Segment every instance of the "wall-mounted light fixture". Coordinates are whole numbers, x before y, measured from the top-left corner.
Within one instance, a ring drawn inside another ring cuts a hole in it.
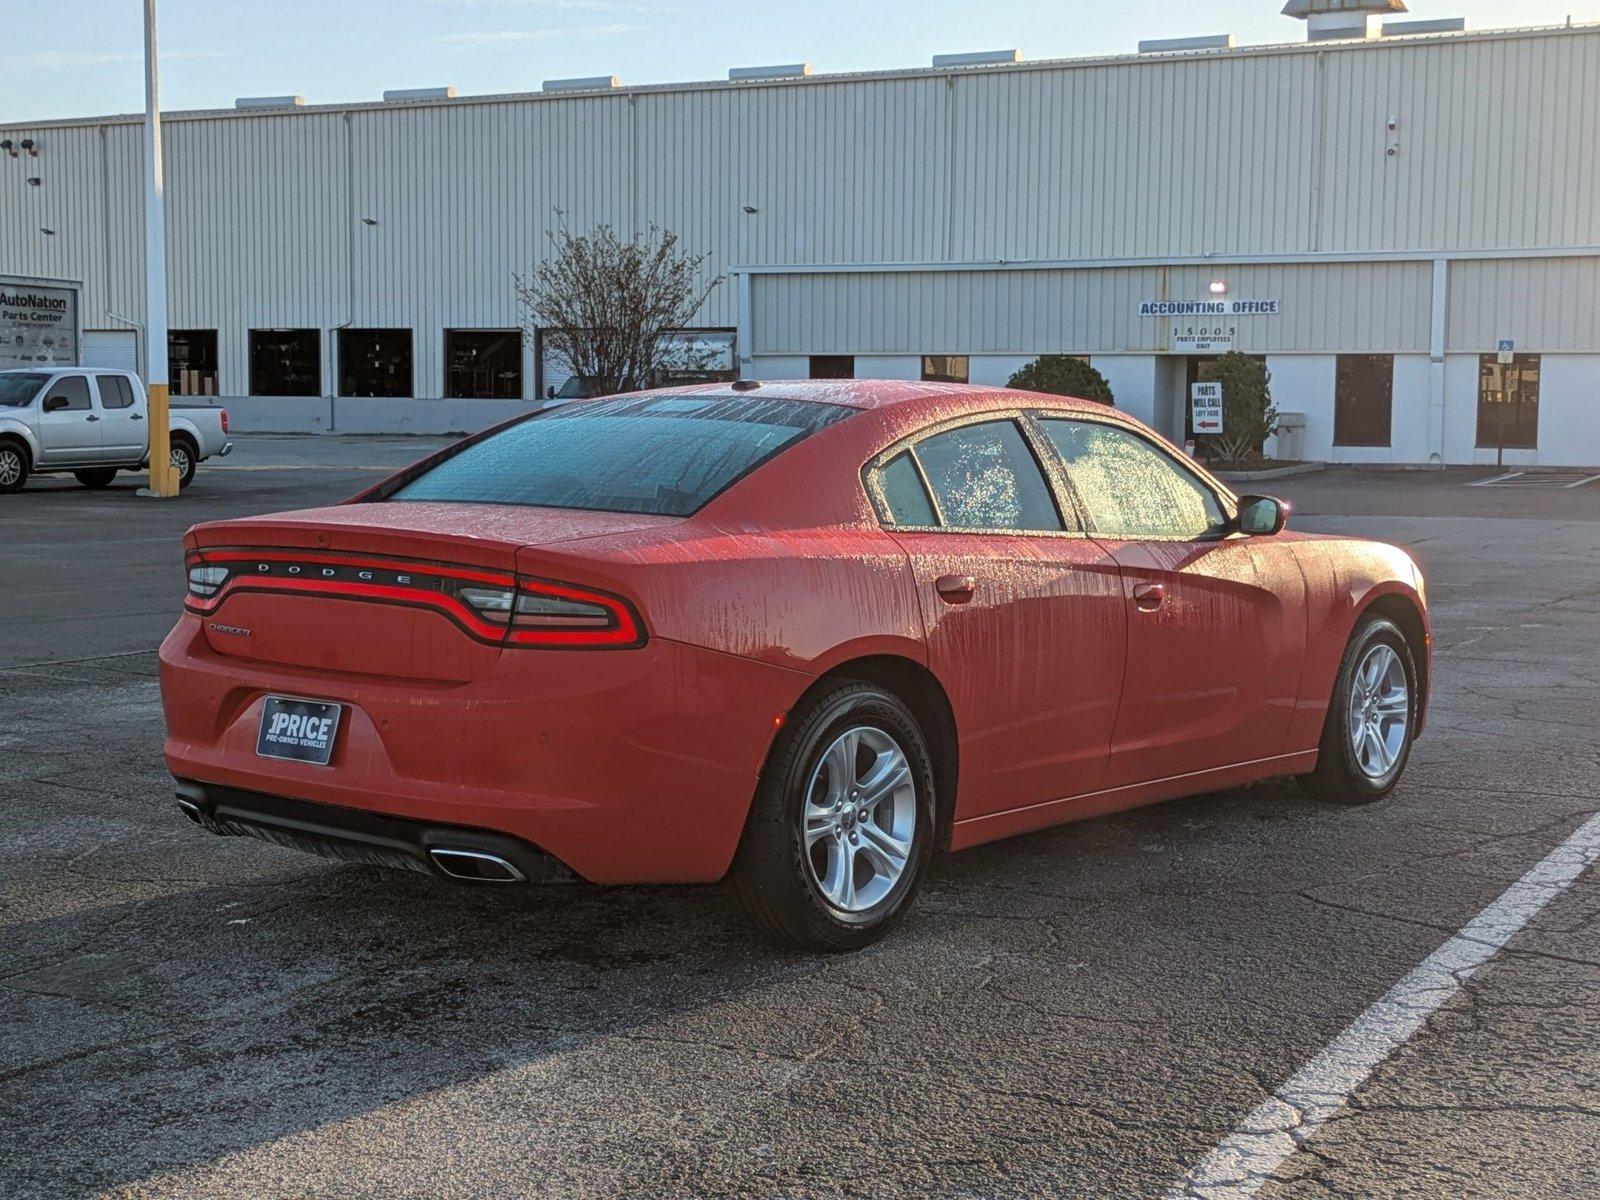
[[[754,215],[758,213],[758,208],[750,205],[744,205],[742,208],[743,212],[747,214]]]
[[[379,224],[376,219],[369,217],[362,217],[361,219],[364,224],[370,227]]]
[[[1219,278],[1212,281],[1209,285],[1209,290],[1212,295],[1219,296],[1227,294],[1229,287],[1228,281]]]
[[[36,142],[30,138],[21,139],[20,145],[21,149],[33,157],[37,157]]]
[[[26,181],[29,186],[38,187],[41,185],[41,179],[38,177],[28,177]]]
[[[54,236],[56,231],[50,228],[44,227],[40,227],[40,232],[47,236]]]
[[[18,157],[17,151],[11,139],[0,140],[0,151],[4,151],[8,155],[13,158]]]

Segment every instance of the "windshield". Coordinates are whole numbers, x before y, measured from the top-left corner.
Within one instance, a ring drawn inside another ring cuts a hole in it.
[[[548,410],[463,449],[392,493],[391,500],[496,503],[680,516],[689,515],[764,460],[815,431],[853,414],[851,409],[826,404],[711,394],[646,396],[575,403]]]
[[[0,373],[0,407],[22,407],[27,405],[36,395],[49,376],[43,373],[26,372],[22,373]]]

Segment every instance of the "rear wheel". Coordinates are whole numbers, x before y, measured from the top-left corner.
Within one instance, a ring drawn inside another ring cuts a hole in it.
[[[102,489],[110,485],[117,473],[117,468],[101,468],[97,469],[86,469],[75,471],[74,476],[82,486],[92,489]]]
[[[732,872],[735,886],[748,915],[765,934],[790,945],[812,951],[851,951],[877,940],[902,918],[917,892],[932,850],[934,831],[934,791],[931,757],[917,720],[898,698],[872,684],[851,681],[807,701],[790,714],[768,760]]]
[[[0,442],[0,494],[19,492],[26,482],[29,474],[29,466],[26,453],[13,442]]]
[[[193,447],[186,438],[173,437],[170,444],[170,461],[172,470],[177,479],[180,488],[187,487],[193,478],[197,467],[197,455]]]
[[[1416,727],[1417,695],[1415,666],[1407,642],[1398,627],[1386,618],[1373,614],[1360,618],[1345,652],[1325,722],[1316,770],[1298,778],[1305,791],[1319,799],[1345,804],[1368,804],[1390,793],[1404,771]]]

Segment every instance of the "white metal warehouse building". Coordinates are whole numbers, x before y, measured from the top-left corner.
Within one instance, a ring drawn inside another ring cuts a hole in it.
[[[173,390],[219,397],[240,429],[438,432],[473,429],[532,405],[564,380],[533,338],[519,339],[512,275],[538,262],[557,211],[576,230],[607,221],[624,232],[659,223],[726,275],[696,322],[744,377],[938,377],[997,384],[1039,353],[1085,354],[1112,384],[1119,406],[1181,439],[1189,385],[1222,347],[1266,356],[1279,409],[1304,415],[1303,456],[1343,462],[1466,463],[1600,464],[1600,26],[1425,33],[1369,22],[1352,38],[1257,47],[1168,48],[1119,58],[961,63],[867,74],[815,75],[793,68],[716,82],[625,88],[605,79],[524,94],[322,106],[296,104],[168,114],[164,122]],[[97,361],[143,361],[142,125],[132,116],[0,128],[0,275],[80,280],[84,354]],[[1501,339],[1515,342],[1512,366],[1495,361]]]

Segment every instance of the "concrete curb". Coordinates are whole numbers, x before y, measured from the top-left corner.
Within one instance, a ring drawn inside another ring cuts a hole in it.
[[[1216,476],[1221,480],[1233,482],[1247,482],[1268,480],[1322,471],[1328,464],[1321,462],[1305,462],[1286,466],[1248,471],[1216,471]]]

